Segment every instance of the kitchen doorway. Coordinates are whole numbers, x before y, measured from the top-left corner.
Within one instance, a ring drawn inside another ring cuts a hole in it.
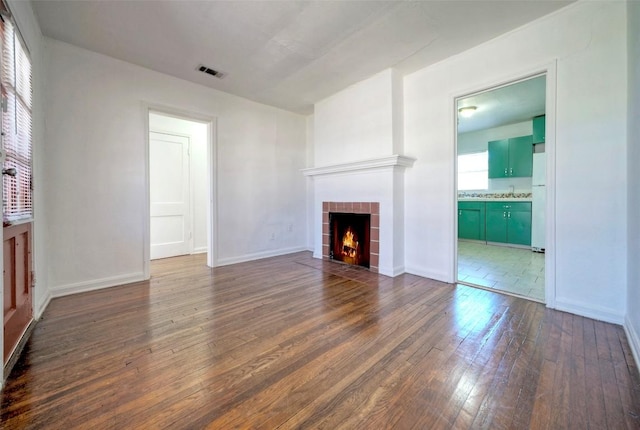
[[[456,99],[457,127],[456,131],[457,237],[457,281],[464,284],[494,290],[544,303],[546,295],[545,282],[546,222],[546,112],[547,74],[543,74]]]

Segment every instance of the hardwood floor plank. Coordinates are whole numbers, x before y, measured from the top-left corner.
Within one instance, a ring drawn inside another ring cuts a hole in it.
[[[412,429],[639,428],[640,377],[621,327],[547,309],[541,304],[460,285],[449,285],[411,275],[388,278],[357,268],[311,258],[307,252],[210,269],[201,255],[153,261],[151,280],[54,299],[35,328],[3,390],[0,427],[4,429],[251,428]]]

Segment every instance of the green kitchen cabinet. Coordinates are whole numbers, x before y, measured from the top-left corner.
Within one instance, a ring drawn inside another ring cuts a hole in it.
[[[501,139],[503,140],[490,141],[488,144],[488,174],[489,178],[502,178],[508,176],[509,160],[509,139]]]
[[[486,202],[486,241],[491,242],[504,243],[531,246],[531,202]]]
[[[521,136],[523,137],[509,138],[509,177],[532,177],[533,156],[532,136]]]
[[[545,115],[541,115],[533,118],[533,144],[545,143],[545,137],[546,117]]]
[[[486,204],[486,240],[490,242],[507,243],[507,224],[506,209],[503,210],[503,204],[491,202]]]
[[[532,220],[531,203],[518,203],[517,206],[524,205],[525,207],[518,209],[514,207],[508,212],[507,233],[507,237],[508,243],[530,246],[531,244],[531,226]]]
[[[493,141],[488,142],[488,174],[489,178],[532,177],[533,155],[532,136],[524,136]]]
[[[458,203],[458,238],[462,239],[479,240],[485,240],[485,202],[476,202],[462,201]]]

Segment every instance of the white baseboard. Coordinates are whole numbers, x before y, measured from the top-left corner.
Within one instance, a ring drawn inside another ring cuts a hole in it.
[[[635,330],[627,314],[623,326],[635,361],[637,368],[640,368],[640,336]]]
[[[438,281],[447,283],[451,283],[448,278],[448,274],[443,272],[438,272],[416,268],[417,267],[405,266],[405,273],[406,273],[426,278]]]
[[[400,265],[402,266],[397,266],[393,268],[393,277],[399,276],[405,273],[405,269],[404,265]]]
[[[405,273],[404,265],[391,268],[392,267],[378,267],[378,273],[385,276],[394,277],[398,276],[404,273]]]
[[[207,251],[207,246],[203,247],[194,248],[191,254],[199,254],[206,253]]]
[[[251,261],[283,255],[290,254],[307,250],[306,246],[302,246],[296,247],[274,250],[242,255],[241,256],[218,259],[215,265],[218,266],[223,266],[245,262]]]
[[[37,303],[34,310],[34,318],[35,320],[39,320],[49,304],[52,298],[52,296],[49,290],[48,289],[42,300],[40,300],[40,303]]]
[[[620,313],[612,309],[583,303],[579,303],[574,301],[556,297],[555,304],[555,309],[590,318],[606,322],[622,325],[624,321],[624,316]]]
[[[120,275],[99,279],[84,281],[72,284],[62,285],[50,288],[50,295],[54,298],[78,293],[85,292],[136,282],[144,281],[145,279],[144,273],[140,272],[135,273]]]

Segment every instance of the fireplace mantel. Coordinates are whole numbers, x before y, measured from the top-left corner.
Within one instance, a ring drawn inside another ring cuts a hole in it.
[[[401,155],[393,155],[389,156],[383,157],[347,163],[302,169],[302,173],[306,176],[315,176],[364,170],[376,169],[390,167],[411,167],[415,161],[415,159]]]

